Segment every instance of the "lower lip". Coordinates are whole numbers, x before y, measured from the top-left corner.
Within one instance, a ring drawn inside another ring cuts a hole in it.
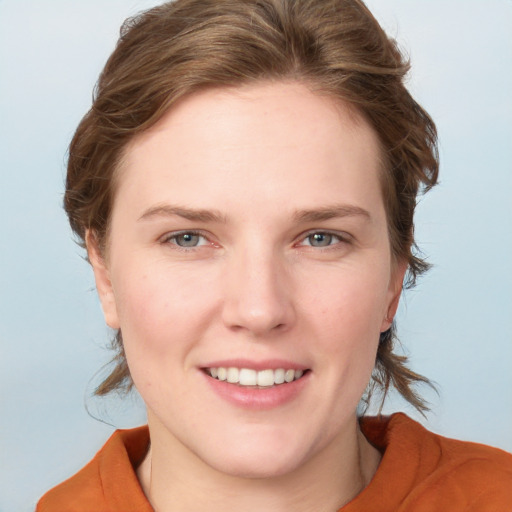
[[[202,372],[212,390],[223,399],[238,407],[253,410],[269,410],[286,404],[293,401],[304,388],[309,380],[311,372],[307,371],[301,378],[290,383],[286,383],[266,388],[246,387],[235,384],[231,384],[225,381],[220,381]]]

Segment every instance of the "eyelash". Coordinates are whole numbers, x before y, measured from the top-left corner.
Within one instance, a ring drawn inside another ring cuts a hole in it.
[[[164,244],[170,244],[175,246],[179,250],[188,251],[196,249],[199,247],[207,245],[214,245],[208,239],[201,231],[191,230],[183,230],[185,231],[173,232],[168,234],[163,237],[160,241]],[[183,246],[176,243],[176,239],[181,236],[186,236],[184,235],[196,236],[201,238],[208,242],[207,244],[204,244],[192,246]]]
[[[349,235],[345,233],[335,232],[323,230],[313,230],[301,235],[300,242],[303,242],[298,245],[305,247],[310,247],[314,249],[327,250],[333,249],[340,244],[346,244],[350,243],[350,239]],[[315,246],[310,243],[308,244],[304,244],[305,241],[316,235],[326,236],[338,240],[334,243],[330,243],[325,246]]]
[[[335,248],[340,244],[347,244],[351,243],[349,234],[322,230],[313,230],[301,235],[300,236],[298,246],[311,248],[317,250],[330,250]],[[203,232],[195,230],[183,230],[185,231],[173,232],[168,234],[161,238],[160,242],[163,244],[170,244],[174,246],[176,250],[188,252],[204,246],[212,246],[214,245]],[[309,244],[303,243],[315,235],[319,235],[323,236],[332,237],[329,242],[333,239],[338,240],[333,243],[323,246],[315,246],[311,244],[311,239]],[[199,245],[186,246],[180,245],[177,242],[178,237],[188,235],[192,237],[198,237],[207,242]]]

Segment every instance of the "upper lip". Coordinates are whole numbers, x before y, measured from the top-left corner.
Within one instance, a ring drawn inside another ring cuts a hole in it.
[[[240,358],[235,359],[217,360],[201,365],[201,368],[217,368],[222,367],[227,368],[231,367],[236,368],[245,368],[260,371],[268,369],[276,370],[281,369],[305,370],[309,369],[308,366],[293,361],[282,359],[270,359],[258,361]]]

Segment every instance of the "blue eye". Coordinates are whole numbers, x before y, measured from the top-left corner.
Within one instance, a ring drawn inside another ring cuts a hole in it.
[[[335,245],[339,243],[343,240],[341,236],[326,232],[314,232],[307,236],[304,240],[303,244],[308,246],[321,248],[330,246]]]
[[[184,232],[172,234],[168,236],[164,239],[164,242],[170,243],[178,246],[184,248],[194,248],[200,246],[205,245],[209,242],[204,238],[206,237],[194,232],[190,231],[188,232]]]
[[[174,238],[176,244],[182,247],[194,247],[198,245],[200,238],[200,236],[192,233],[184,233],[176,236],[172,238]]]
[[[310,245],[314,247],[325,247],[331,245],[331,244],[335,238],[332,234],[326,233],[315,233],[308,236],[307,239]]]

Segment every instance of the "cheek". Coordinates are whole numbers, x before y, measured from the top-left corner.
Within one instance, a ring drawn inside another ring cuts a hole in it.
[[[354,267],[322,273],[316,272],[314,286],[303,287],[307,292],[304,298],[305,309],[315,312],[313,318],[316,318],[319,325],[339,339],[346,339],[347,342],[359,340],[363,341],[365,334],[378,336],[383,317],[387,309],[388,291],[388,276],[384,269],[380,271],[372,271],[367,268],[360,269]]]
[[[322,356],[324,369],[334,389],[345,389],[344,397],[333,403],[333,407],[339,406],[343,409],[347,404],[357,403],[367,385],[374,367],[383,315],[387,298],[387,286],[388,280],[385,272],[373,272],[352,268],[351,271],[331,273],[315,281],[315,287],[309,287],[310,292],[314,289],[308,300],[309,319],[313,329],[312,335],[315,340],[316,354]]]
[[[199,279],[189,272],[166,268],[165,263],[153,262],[146,265],[152,271],[141,273],[136,272],[139,265],[130,265],[130,269],[120,274],[119,285],[116,289],[116,299],[125,348],[128,355],[133,353],[145,359],[154,358],[164,358],[172,353],[182,350],[199,336],[207,321],[213,314],[215,297],[212,292],[215,288],[204,272]]]

